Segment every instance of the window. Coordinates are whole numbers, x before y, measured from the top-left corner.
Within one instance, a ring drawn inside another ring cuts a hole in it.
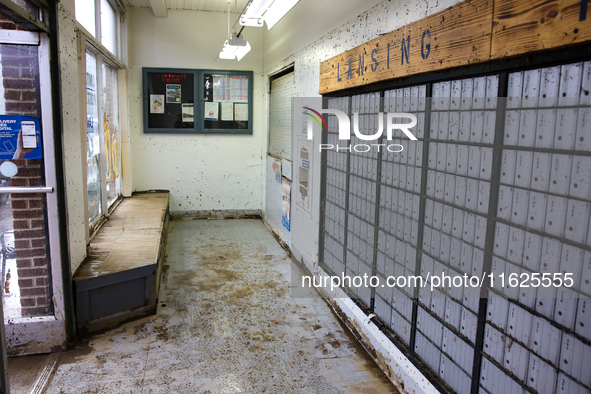
[[[88,32],[94,36],[96,36],[96,18],[95,5],[87,0],[75,0],[75,13],[76,19]]]
[[[86,46],[80,54],[86,61],[86,113],[81,115],[86,117],[86,145],[87,161],[86,165],[87,185],[87,215],[88,225],[92,228],[108,211],[121,194],[121,179],[120,172],[121,152],[120,145],[121,137],[118,108],[119,103],[118,94],[119,89],[118,70],[124,66],[120,60],[121,25],[119,21],[120,17],[125,11],[123,3],[118,0],[75,0],[76,21],[83,27],[81,36]]]
[[[114,202],[121,193],[120,162],[120,140],[118,110],[117,81],[117,72],[118,71],[102,62],[102,99],[103,121],[103,137],[104,157],[105,169],[107,202],[109,206]]]
[[[115,7],[109,0],[98,0],[94,1],[84,0],[75,0],[75,8],[76,20],[94,37],[107,49],[114,55],[118,57],[118,34],[119,30],[118,21],[119,8]]]
[[[101,37],[100,41],[113,54],[117,55],[117,26],[116,11],[111,5],[108,0],[100,0],[101,8],[100,6],[101,14]]]
[[[103,55],[87,50],[86,55],[87,129],[87,200],[89,225],[95,223],[121,194],[120,159],[121,155],[120,146],[120,132],[118,110],[118,85],[117,70],[106,63]]]
[[[100,151],[100,139],[98,129],[98,118],[97,77],[96,56],[88,52],[86,54],[86,82],[87,104],[87,195],[88,199],[87,204],[88,208],[89,220],[91,223],[97,219],[102,214],[100,196],[100,177],[99,173]]]

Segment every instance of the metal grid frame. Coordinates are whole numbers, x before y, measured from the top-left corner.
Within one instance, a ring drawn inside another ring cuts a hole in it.
[[[470,261],[470,272],[516,272],[515,268],[501,263],[507,254],[497,247],[510,227],[563,243],[571,251],[576,248],[591,256],[591,233],[581,242],[505,219],[498,211],[505,202],[506,187],[511,187],[540,194],[545,190],[507,184],[507,163],[519,152],[530,152],[532,159],[547,155],[569,155],[584,159],[591,156],[591,148],[583,143],[580,150],[564,149],[565,143],[550,146],[511,144],[505,135],[507,117],[513,111],[548,111],[548,106],[532,105],[533,90],[527,91],[526,108],[518,108],[513,101],[497,101],[495,97],[522,97],[515,93],[515,75],[535,74],[538,69],[508,74],[504,72],[395,89],[380,89],[373,93],[325,99],[326,106],[343,110],[350,115],[360,109],[360,130],[374,132],[372,120],[377,112],[414,112],[428,126],[438,125],[436,117],[453,114],[449,103],[428,98],[442,96],[441,89],[453,89],[454,84],[479,83],[495,95],[482,94],[472,87],[482,99],[482,107],[456,108],[460,114],[470,114],[470,120],[479,124],[474,114],[487,114],[489,123],[494,122],[487,135],[475,133],[453,138],[432,127],[425,136],[420,123],[415,152],[394,158],[386,153],[367,158],[372,166],[356,166],[362,153],[323,151],[322,166],[320,265],[330,274],[360,275],[364,273],[381,276],[424,273],[437,265],[447,271],[469,272],[461,266]],[[580,299],[577,313],[582,313],[587,329],[577,329],[552,315],[511,291],[485,287],[468,296],[453,294],[453,289],[444,297],[429,298],[422,292],[374,288],[366,295],[349,288],[344,289],[366,313],[376,313],[379,327],[422,370],[437,388],[446,392],[494,393],[499,392],[589,392],[587,377],[573,366],[579,356],[581,365],[591,358],[589,299]],[[558,348],[573,357],[549,362],[547,351],[529,341],[533,335],[554,335],[559,331],[563,339]],[[478,169],[468,168],[465,175],[457,172],[458,149],[480,156],[482,164]],[[503,316],[514,319],[526,313],[531,315],[528,337],[503,323]],[[444,194],[452,182],[471,182],[471,201]],[[442,227],[455,225],[459,211],[475,230],[461,236]],[[424,103],[417,97],[415,108],[396,107],[396,97],[412,98],[413,90],[424,89]],[[338,144],[336,119],[329,118],[329,131],[323,135],[323,143]],[[591,101],[582,99],[578,103],[566,102],[559,107],[549,105],[554,111],[588,108]],[[564,194],[560,196],[545,192],[552,197],[558,197],[589,205],[590,196]],[[404,196],[405,204],[395,208],[392,195]],[[558,94],[572,95],[574,83]],[[583,94],[591,88],[581,75]],[[441,161],[444,156],[456,160],[455,173],[451,162]],[[405,174],[411,173],[402,184],[400,173],[402,166]],[[564,310],[572,311],[572,301],[564,303]],[[456,245],[455,257],[451,257],[452,243]],[[394,173],[398,174],[398,185],[393,185]],[[394,141],[409,146],[407,139]],[[391,225],[396,214],[396,229]],[[499,343],[502,347],[503,356],[499,356]],[[400,217],[405,225],[399,230]],[[463,242],[458,253],[457,242]],[[513,366],[526,365],[525,370]],[[351,144],[358,143],[352,135]],[[416,218],[416,233],[412,228]],[[373,237],[373,249],[368,241]],[[573,342],[578,350],[573,354]],[[497,352],[487,349],[497,346]],[[360,178],[364,187],[358,188]]]

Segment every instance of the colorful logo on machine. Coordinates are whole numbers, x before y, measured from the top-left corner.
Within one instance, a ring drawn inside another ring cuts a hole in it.
[[[399,130],[410,140],[416,141],[417,139],[410,130],[417,124],[417,119],[415,115],[410,113],[378,113],[378,130],[373,134],[366,134],[361,132],[359,126],[359,112],[353,114],[353,133],[359,140],[366,141],[377,141],[383,136],[385,127],[386,133],[386,139],[389,141],[393,139],[395,130]],[[313,140],[314,119],[320,130],[324,129],[328,131],[329,127],[327,122],[322,113],[328,114],[336,116],[337,120],[339,140],[351,140],[351,122],[348,115],[344,111],[333,109],[322,109],[318,110],[308,107],[301,107],[307,111],[302,113],[308,116],[306,128],[308,140]],[[378,152],[383,148],[395,153],[404,150],[401,144],[389,144],[381,143],[365,144],[342,146],[331,144],[320,144],[320,152],[324,149],[340,151],[343,150],[361,152],[367,152],[376,148]]]

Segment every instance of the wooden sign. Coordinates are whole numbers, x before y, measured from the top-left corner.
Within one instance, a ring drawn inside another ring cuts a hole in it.
[[[587,0],[468,0],[379,37],[321,63],[319,93],[322,94],[415,74],[447,69],[535,51],[575,44],[591,40],[591,24],[587,15]]]
[[[591,25],[587,11],[588,0],[538,1],[496,0],[493,22],[493,32],[491,52],[491,58],[497,58],[570,45],[587,41],[591,39]]]
[[[490,39],[493,8],[493,0],[474,0],[461,3],[423,19],[386,34],[320,64],[320,94],[404,76],[488,60],[490,52]]]

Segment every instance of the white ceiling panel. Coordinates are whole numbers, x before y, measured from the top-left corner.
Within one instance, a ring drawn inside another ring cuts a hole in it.
[[[227,8],[228,0],[165,0],[166,2],[167,9],[172,10],[188,10],[197,11],[220,12],[227,12]],[[231,12],[236,15],[243,10],[246,4],[247,0],[236,0],[236,12],[234,9],[235,5],[235,1],[231,0],[230,5]],[[126,1],[130,7],[150,8],[150,0],[126,0]]]
[[[150,8],[149,0],[126,0],[128,6],[133,7]]]

